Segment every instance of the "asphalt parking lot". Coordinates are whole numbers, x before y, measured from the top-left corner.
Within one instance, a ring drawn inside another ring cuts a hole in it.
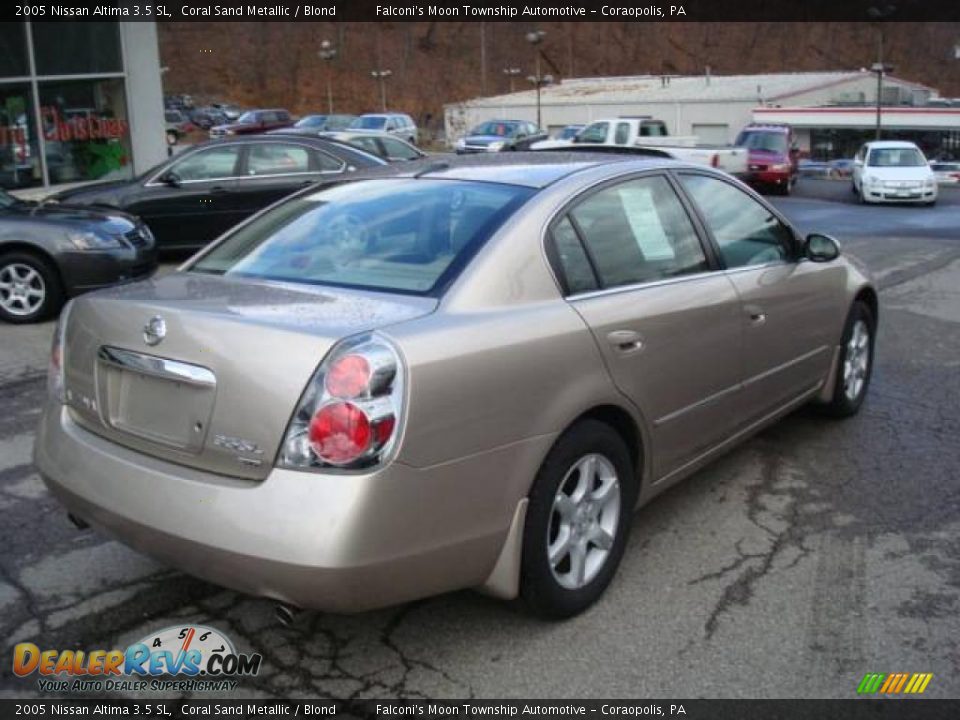
[[[936,208],[856,206],[844,183],[804,178],[794,196],[774,200],[802,229],[831,232],[876,275],[881,292],[881,324],[872,390],[860,416],[838,423],[802,409],[640,510],[619,575],[601,601],[583,616],[556,624],[538,622],[514,607],[466,591],[377,612],[349,617],[303,612],[290,628],[278,624],[270,601],[241,596],[172,571],[92,531],[77,532],[47,493],[30,463],[34,429],[45,390],[43,375],[52,325],[0,328],[0,499],[0,657],[9,658],[16,642],[31,641],[46,648],[120,648],[156,629],[183,621],[214,626],[230,635],[242,651],[262,652],[266,663],[259,677],[243,682],[230,697],[817,697],[852,698],[866,672],[933,672],[926,697],[960,697],[960,330],[960,191],[945,191]],[[2,661],[0,698],[39,694],[35,682],[16,679]]]

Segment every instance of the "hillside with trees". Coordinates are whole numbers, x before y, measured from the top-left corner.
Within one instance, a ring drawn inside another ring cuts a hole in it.
[[[423,124],[440,122],[443,103],[509,92],[511,79],[503,70],[514,67],[521,72],[512,79],[517,90],[529,87],[525,78],[533,72],[534,50],[523,37],[532,28],[547,31],[542,47],[546,61],[544,71],[560,77],[654,74],[698,74],[706,71],[721,74],[860,69],[877,60],[879,34],[883,33],[884,61],[895,66],[894,75],[935,87],[946,97],[960,96],[960,60],[954,56],[960,35],[959,23],[611,23],[483,23],[476,22],[320,23],[232,23],[174,22],[158,24],[165,93],[189,93],[201,101],[228,100],[247,106],[283,106],[296,113],[326,111],[329,77],[336,111],[355,113],[380,110],[380,85],[371,75],[372,70],[391,70],[385,89],[389,108],[408,112]],[[325,39],[338,51],[333,60],[322,61],[317,53]]]

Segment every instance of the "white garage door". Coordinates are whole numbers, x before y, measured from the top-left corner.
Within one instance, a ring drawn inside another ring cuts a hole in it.
[[[694,123],[692,126],[692,134],[698,137],[700,142],[706,144],[727,144],[730,142],[729,133],[729,126],[726,124],[698,124]]]

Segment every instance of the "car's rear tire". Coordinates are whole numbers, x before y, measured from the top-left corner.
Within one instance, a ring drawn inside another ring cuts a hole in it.
[[[850,417],[858,412],[867,393],[872,374],[874,354],[875,336],[877,324],[872,312],[864,302],[856,301],[849,311],[841,342],[841,351],[837,367],[833,396],[829,403],[821,407],[828,414],[835,417]]]
[[[23,324],[40,321],[56,315],[63,305],[63,287],[57,270],[44,258],[36,254],[24,251],[14,251],[0,255],[0,319],[9,323]]]
[[[636,474],[626,445],[618,433],[608,425],[589,418],[578,423],[565,432],[553,447],[539,470],[529,497],[524,533],[520,592],[524,601],[534,614],[548,619],[560,619],[578,614],[594,603],[603,593],[616,571],[625,549],[637,491]]]

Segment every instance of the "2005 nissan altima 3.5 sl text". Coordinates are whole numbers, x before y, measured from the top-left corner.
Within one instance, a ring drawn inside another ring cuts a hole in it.
[[[751,433],[811,400],[838,417],[857,412],[868,389],[877,321],[877,293],[828,235],[801,237],[759,196],[721,172],[654,159],[520,154],[407,166],[387,177],[365,177],[302,192],[238,227],[171,275],[78,298],[62,315],[52,354],[49,393],[34,456],[46,483],[73,515],[170,564],[219,584],[300,607],[354,612],[473,586],[503,598],[521,596],[538,616],[565,617],[583,610],[600,597],[621,561],[634,509]]]

